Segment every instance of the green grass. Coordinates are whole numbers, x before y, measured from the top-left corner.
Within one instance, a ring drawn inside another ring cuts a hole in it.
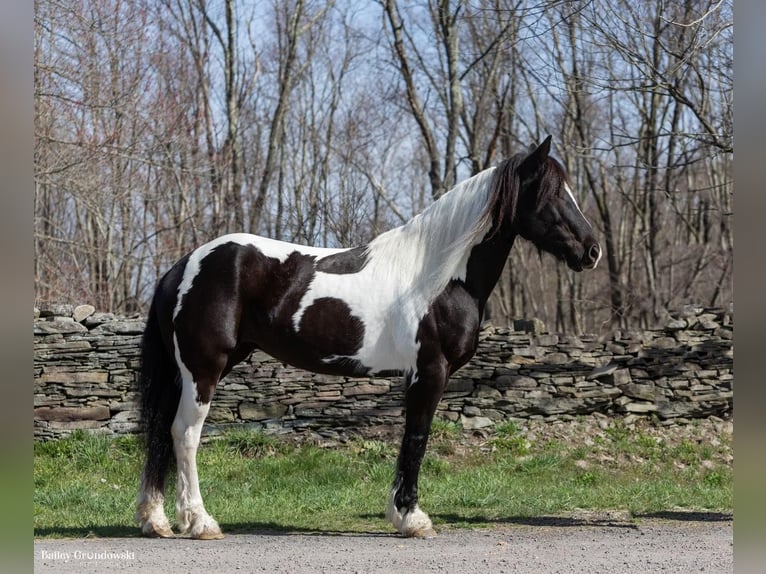
[[[420,481],[420,502],[436,525],[471,526],[517,521],[584,510],[622,510],[638,516],[682,509],[729,513],[733,506],[733,481],[731,464],[724,455],[731,452],[730,437],[715,446],[688,440],[672,443],[641,432],[629,432],[617,425],[584,444],[569,446],[558,440],[529,440],[513,422],[499,425],[488,440],[465,442],[459,425],[438,420],[434,426]],[[399,445],[382,441],[359,439],[341,447],[297,446],[272,436],[236,430],[200,448],[198,459],[201,489],[207,508],[226,532],[272,530],[342,532],[391,531],[383,516]],[[63,440],[34,444],[34,527],[36,536],[138,536],[132,517],[142,460],[141,445],[136,437],[110,439],[79,432]],[[171,477],[165,512],[173,521],[175,485]]]

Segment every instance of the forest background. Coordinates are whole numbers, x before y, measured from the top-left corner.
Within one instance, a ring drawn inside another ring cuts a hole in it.
[[[34,64],[35,122],[34,271],[36,302],[87,302],[106,312],[145,313],[158,277],[189,250],[225,232],[243,231],[295,242],[334,247],[359,245],[421,211],[456,183],[553,134],[554,152],[571,174],[579,203],[601,237],[605,256],[597,271],[576,274],[519,240],[488,307],[490,320],[499,325],[519,317],[542,319],[551,330],[575,333],[656,326],[685,304],[732,305],[733,0],[580,0],[397,1],[227,0],[35,0]]]

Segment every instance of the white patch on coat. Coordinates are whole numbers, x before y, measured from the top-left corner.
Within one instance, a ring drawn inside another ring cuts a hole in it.
[[[148,536],[164,536],[168,537],[173,535],[171,527],[164,511],[164,496],[159,492],[148,486],[143,474],[139,491],[136,511],[134,517],[139,524],[143,533]]]
[[[592,229],[592,225],[582,212],[576,200],[572,191],[565,181],[564,187],[576,208],[579,213]],[[594,270],[597,266],[603,254],[603,250],[599,248],[598,256],[592,267]]]

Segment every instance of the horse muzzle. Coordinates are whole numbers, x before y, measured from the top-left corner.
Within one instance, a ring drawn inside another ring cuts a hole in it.
[[[595,268],[602,255],[600,246],[596,241],[585,244],[582,255],[571,254],[572,256],[567,256],[565,259],[569,268],[577,272],[580,272],[587,269],[589,270]]]

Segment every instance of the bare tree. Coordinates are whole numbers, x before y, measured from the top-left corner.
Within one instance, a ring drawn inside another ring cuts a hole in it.
[[[536,315],[558,330],[575,332],[654,324],[684,303],[727,304],[732,299],[732,0],[666,2],[525,0],[425,0],[417,3],[298,0],[250,3],[231,0],[83,1],[78,3],[40,2],[35,3],[35,287],[37,300],[87,300],[108,311],[144,310],[157,277],[192,247],[228,231],[254,232],[289,240],[336,246],[362,243],[419,212],[458,181],[552,133],[556,152],[571,174],[576,198],[603,238],[604,262],[594,274],[574,274],[520,241],[513,252],[488,308],[495,323]]]

